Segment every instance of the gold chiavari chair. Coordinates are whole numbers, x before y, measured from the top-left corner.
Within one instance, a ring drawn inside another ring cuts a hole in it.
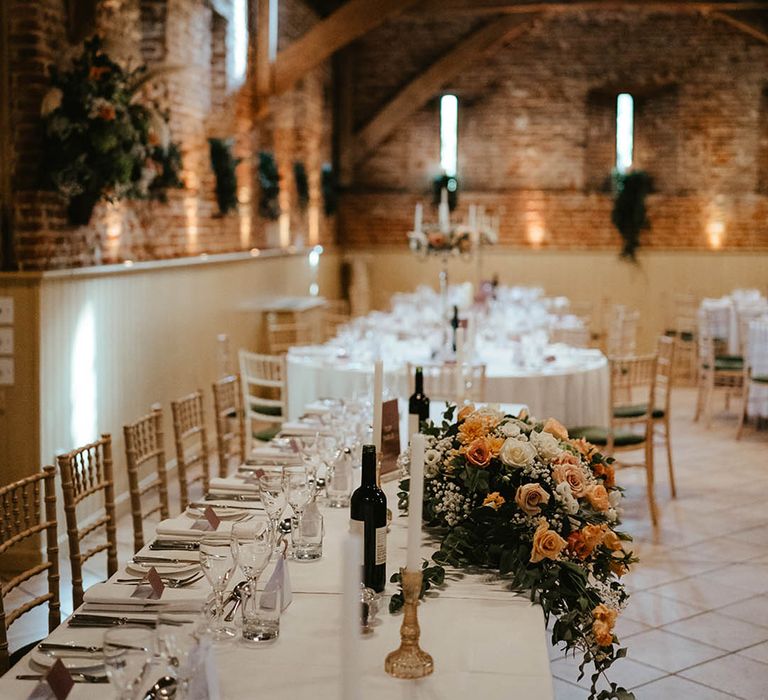
[[[552,329],[549,334],[551,343],[562,343],[569,346],[577,348],[586,348],[590,346],[591,337],[589,328],[586,325],[581,327],[556,327]]]
[[[84,562],[103,551],[107,553],[107,577],[112,576],[117,570],[116,520],[111,438],[110,434],[102,434],[100,439],[57,458],[61,476],[63,497],[72,572],[73,604],[75,609],[83,603],[82,567]],[[80,529],[77,513],[77,506],[84,501],[94,502],[97,497],[103,498],[104,514]],[[106,541],[81,552],[81,542],[102,528],[106,529]]]
[[[486,394],[486,364],[465,364],[462,369],[462,386],[464,391],[463,396],[457,396],[457,388],[456,373],[458,368],[455,363],[428,364],[421,364],[423,372],[425,393],[432,400],[450,402],[454,402],[466,400],[476,402],[483,402]],[[416,365],[408,363],[407,367],[408,377],[413,377]]]
[[[245,460],[245,426],[242,391],[239,375],[230,375],[222,378],[213,384],[213,393],[219,468],[219,476],[224,477],[228,475],[229,465],[233,459],[239,464]]]
[[[742,358],[736,358],[729,356],[716,356],[716,340],[708,331],[707,326],[703,325],[700,329],[698,340],[698,378],[697,383],[698,389],[694,421],[698,421],[703,414],[708,429],[711,425],[712,411],[712,397],[716,389],[724,389],[726,410],[730,408],[730,399],[731,395],[742,396],[744,387],[744,363]]]
[[[48,632],[53,631],[60,623],[59,574],[55,480],[56,467],[47,466],[40,472],[0,488],[0,557],[13,553],[16,546],[31,538],[36,538],[45,531],[46,543],[44,561],[23,570],[1,585],[0,606],[0,676],[16,661],[10,656],[7,631],[11,624],[35,607],[48,603]],[[25,582],[45,572],[48,584],[48,592],[38,596],[10,611],[5,610],[5,598]],[[13,656],[21,656],[26,649],[17,651]]]
[[[666,450],[671,494],[672,498],[676,498],[676,490],[671,443],[671,393],[674,381],[675,367],[675,360],[679,339],[666,336],[660,336],[657,342],[657,360],[652,417],[655,426],[660,426],[662,437]]]
[[[657,365],[657,355],[614,357],[609,359],[610,371],[610,404],[612,409],[609,427],[579,427],[569,430],[571,437],[578,438],[582,437],[600,448],[609,456],[619,452],[643,449],[648,503],[652,524],[657,525],[657,510],[654,485],[653,410],[648,408],[654,405]]]
[[[268,346],[271,354],[278,355],[286,353],[290,347],[310,344],[312,339],[310,326],[306,322],[301,320],[286,321],[285,317],[276,312],[270,312],[266,314],[267,336]]]
[[[625,357],[633,355],[636,351],[639,316],[639,311],[629,309],[623,306],[618,305],[613,307],[609,321],[606,342],[606,354],[610,356]]]
[[[287,373],[285,356],[276,356],[252,353],[241,349],[239,353],[240,378],[243,392],[243,403],[245,418],[246,454],[250,454],[254,440],[267,441],[276,435],[287,416]]]
[[[328,339],[335,337],[339,327],[349,322],[351,318],[349,301],[343,300],[332,300],[326,301],[323,311],[323,330],[325,338]]]
[[[754,390],[764,390],[768,383],[768,315],[762,319],[751,320],[745,332],[743,381],[742,401],[736,437],[737,440],[741,439],[745,422],[749,416],[750,408],[750,393]],[[765,418],[758,409],[756,418],[758,429]]]
[[[162,419],[162,410],[158,404],[151,408],[151,413],[123,428],[128,476],[134,537],[134,545],[136,552],[144,546],[143,522],[148,517],[159,512],[161,520],[169,517],[168,488]],[[157,502],[153,507],[144,509],[148,498],[153,493],[157,493]],[[149,480],[142,483],[142,476]]]
[[[209,458],[202,389],[171,402],[178,476],[179,480],[181,509],[185,510],[189,502],[189,488],[197,483],[201,483],[203,492],[208,490],[209,482]],[[190,473],[199,466],[199,473],[195,475]]]

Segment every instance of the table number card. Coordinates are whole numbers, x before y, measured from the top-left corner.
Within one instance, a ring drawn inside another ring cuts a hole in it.
[[[400,451],[399,418],[399,411],[397,399],[392,399],[387,401],[383,402],[382,409],[381,461],[381,471],[380,473],[382,477],[397,471],[397,461]]]
[[[211,506],[207,506],[203,512],[203,516],[196,521],[192,527],[193,530],[212,531],[216,531],[221,521],[220,519]]]

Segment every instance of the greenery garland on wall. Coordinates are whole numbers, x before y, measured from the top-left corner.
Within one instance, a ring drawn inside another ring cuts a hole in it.
[[[100,200],[143,199],[165,200],[167,189],[183,187],[179,175],[181,160],[178,145],[171,142],[167,115],[161,113],[156,104],[142,104],[138,98],[139,89],[167,69],[151,73],[145,65],[127,72],[103,51],[101,37],[95,36],[84,42],[83,49],[67,71],[52,67],[50,73],[52,87],[45,96],[41,108],[45,131],[45,162],[41,163],[43,186],[56,190],[66,198],[69,222],[76,225],[86,225],[90,220],[93,209]]]
[[[613,172],[614,204],[611,219],[623,240],[621,256],[633,262],[637,262],[636,251],[640,244],[640,231],[650,228],[645,203],[646,196],[653,191],[651,178],[645,171],[633,171],[626,173]]]
[[[280,212],[278,198],[280,190],[279,179],[279,175],[275,159],[272,153],[265,151],[259,151],[259,158],[258,175],[260,187],[259,212],[260,216],[269,220],[278,220]]]
[[[232,153],[233,140],[229,139],[209,138],[211,163],[216,179],[216,195],[220,213],[224,215],[238,207],[237,190],[236,167],[242,160],[234,157]]]

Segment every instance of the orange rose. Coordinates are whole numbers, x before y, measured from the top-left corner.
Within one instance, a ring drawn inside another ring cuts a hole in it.
[[[552,473],[554,478],[557,483],[565,482],[569,484],[573,497],[580,498],[587,494],[588,486],[586,477],[583,469],[579,466],[558,464],[553,468]]]
[[[582,530],[582,534],[586,543],[587,543],[591,550],[598,546],[604,539],[607,528],[603,525],[597,525],[591,524],[585,526]]]
[[[589,488],[586,494],[590,504],[595,510],[603,512],[607,511],[609,509],[610,505],[608,494],[606,488],[601,485],[594,485]]]
[[[564,441],[568,439],[568,431],[560,422],[555,419],[550,417],[545,422],[542,428],[542,432],[546,432],[549,433],[558,439]]]
[[[549,529],[549,525],[545,518],[541,518],[538,526],[534,534],[530,562],[535,563],[539,562],[546,558],[553,560],[557,559],[567,543],[557,532]]]
[[[116,111],[113,105],[102,105],[98,110],[98,117],[106,121],[111,121],[115,119],[116,115]]]
[[[588,460],[597,452],[597,448],[583,438],[579,438],[577,439],[572,439],[568,440],[569,444],[574,447]]]
[[[577,556],[582,559],[586,559],[592,551],[586,544],[580,531],[575,531],[570,533],[567,540],[567,548]]]
[[[98,80],[105,74],[110,72],[110,68],[103,66],[91,66],[89,70],[89,79],[93,81]]]
[[[497,510],[506,502],[499,492],[492,492],[487,495],[484,500],[482,505],[491,507],[495,510]]]
[[[599,646],[610,646],[613,641],[613,629],[618,613],[615,609],[609,608],[602,603],[592,610],[593,620],[592,631]]]
[[[489,448],[493,457],[498,457],[499,454],[505,442],[505,438],[501,437],[488,437],[487,441]]]
[[[626,565],[621,562],[617,561],[611,561],[609,565],[610,570],[617,576],[621,577],[627,573],[628,569]]]
[[[464,420],[475,411],[475,405],[470,403],[464,406],[460,409],[456,420],[460,422]]]
[[[550,498],[549,494],[538,484],[529,483],[521,486],[517,489],[515,500],[518,506],[527,514],[532,516],[541,513],[541,506],[547,504]]]
[[[486,440],[480,437],[479,439],[475,440],[466,448],[465,455],[468,462],[476,467],[481,468],[486,467],[489,463],[491,459],[491,452]]]
[[[615,468],[611,465],[602,463],[598,463],[592,466],[594,474],[598,477],[603,478],[606,486],[611,487],[615,486]]]
[[[612,551],[622,551],[622,544],[620,539],[616,533],[611,530],[607,530],[604,535],[602,543],[606,548]]]

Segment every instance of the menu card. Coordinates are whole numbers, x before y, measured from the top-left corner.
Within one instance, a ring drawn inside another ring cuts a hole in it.
[[[400,452],[399,417],[398,399],[392,399],[382,403],[382,424],[381,447],[381,468],[380,475],[383,476],[397,472],[397,462]]]

